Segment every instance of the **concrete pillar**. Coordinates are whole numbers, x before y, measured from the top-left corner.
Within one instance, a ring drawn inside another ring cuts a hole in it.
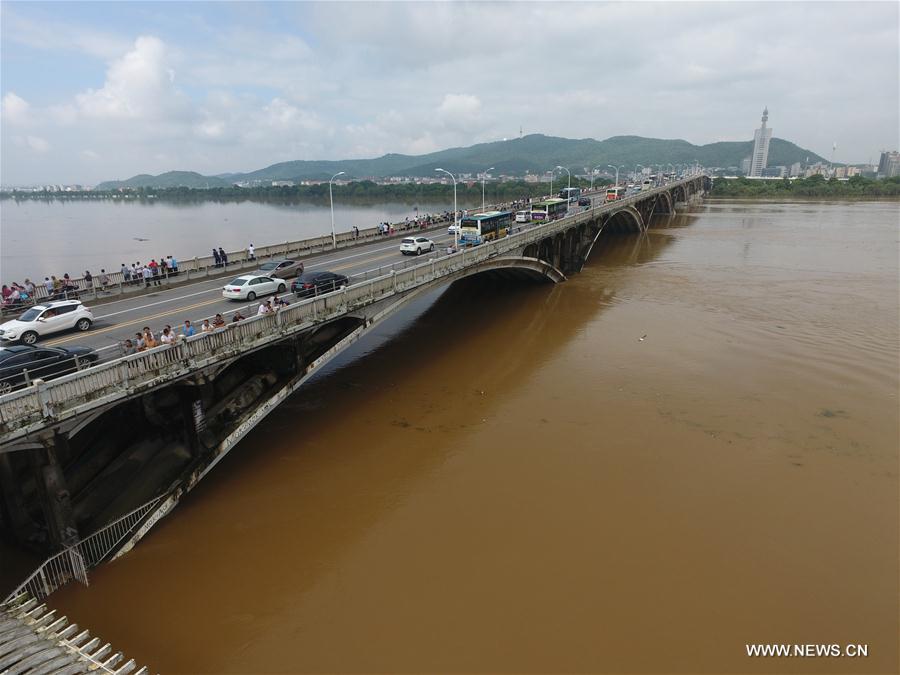
[[[0,453],[0,512],[4,526],[15,539],[21,542],[27,541],[31,531],[31,520],[27,512],[21,490],[21,486],[12,467],[11,453]]]
[[[42,439],[43,449],[29,451],[29,460],[33,470],[39,501],[47,524],[51,547],[58,548],[72,545],[78,541],[79,534],[74,518],[70,496],[62,467],[58,460],[58,447],[67,450],[68,438],[60,434],[55,434]],[[61,454],[68,455],[66,451]]]

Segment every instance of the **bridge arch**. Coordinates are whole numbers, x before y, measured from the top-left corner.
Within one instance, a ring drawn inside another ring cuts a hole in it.
[[[671,190],[669,194],[673,204],[686,203],[687,199],[684,187],[681,185],[677,185]]]
[[[656,201],[652,213],[655,214],[671,215],[675,212],[673,200],[668,192],[660,192]]]
[[[643,217],[633,206],[626,206],[612,214],[606,223],[604,229],[608,228],[611,232],[618,233],[638,233],[643,232],[646,228]]]

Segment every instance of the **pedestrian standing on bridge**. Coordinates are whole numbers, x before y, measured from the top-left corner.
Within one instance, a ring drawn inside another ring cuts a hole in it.
[[[137,351],[144,351],[146,348],[146,346],[142,333],[138,332],[135,336],[134,344]]]
[[[214,265],[216,268],[220,267],[221,263],[221,259],[218,252],[215,246],[212,250],[212,254],[214,261]]]
[[[122,262],[120,269],[120,271],[123,277],[123,283],[126,285],[130,284],[131,280],[131,269]]]
[[[217,313],[214,318],[212,323],[213,327],[217,329],[225,326],[225,321],[221,313]]]
[[[131,339],[126,339],[123,345],[123,352],[125,356],[132,355],[138,351]]]
[[[160,343],[164,345],[170,345],[174,343],[176,338],[169,325],[163,328],[160,338]]]
[[[108,275],[105,273],[105,269],[101,268],[101,273],[99,277],[99,282],[101,290],[105,293],[108,286],[110,282]]]
[[[248,260],[255,260],[255,249],[253,243],[251,242],[248,247],[247,250],[248,256]]]
[[[171,255],[167,256],[168,265],[172,275],[177,275],[178,271],[178,263],[176,259]]]
[[[220,260],[223,266],[227,267],[228,261],[228,257],[226,253],[222,247],[219,247],[218,251]]]
[[[182,330],[184,337],[190,337],[195,335],[195,329],[189,320],[185,320]]]
[[[145,283],[145,289],[149,289],[151,286],[151,282],[152,272],[149,266],[145,265],[142,270],[142,276]]]
[[[204,319],[201,326],[201,331],[204,333],[209,333],[213,331],[213,328],[209,321],[209,319]]]
[[[239,310],[237,310],[234,314],[232,319],[232,323],[237,323],[245,319],[245,317],[241,314]]]
[[[89,270],[86,270],[84,274],[84,280],[87,291],[93,288],[93,278]]]
[[[149,327],[144,327],[144,335],[143,337],[145,345],[147,349],[151,349],[159,346],[159,343],[155,337],[153,333]]]

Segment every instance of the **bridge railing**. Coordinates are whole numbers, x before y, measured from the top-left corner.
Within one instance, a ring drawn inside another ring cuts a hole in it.
[[[160,496],[132,510],[75,544],[66,548],[44,561],[29,577],[13,590],[1,604],[10,602],[24,592],[37,600],[45,598],[57,589],[74,580],[88,586],[87,570],[99,564],[125,540],[142,520],[164,499]]]
[[[45,425],[47,421],[59,421],[180,377],[216,361],[258,348],[381,299],[433,281],[513,251],[595,218],[599,211],[620,209],[671,188],[670,185],[637,194],[601,207],[579,212],[561,219],[533,227],[470,249],[463,249],[456,253],[415,262],[399,269],[390,269],[378,276],[326,294],[300,301],[275,313],[246,319],[209,333],[203,333],[174,343],[110,361],[46,382],[38,381],[30,387],[0,397],[0,438],[5,440],[24,435]]]

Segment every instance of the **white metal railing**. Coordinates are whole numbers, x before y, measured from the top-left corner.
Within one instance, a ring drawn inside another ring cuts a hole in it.
[[[649,198],[676,185],[696,179],[692,177],[565,217],[450,255],[393,266],[374,278],[363,280],[336,291],[297,302],[275,313],[252,318],[150,350],[108,361],[48,382],[37,381],[27,388],[0,396],[0,442],[5,442],[43,427],[46,419],[61,420],[181,376],[215,362],[267,344],[385,298],[449,276],[503,254],[521,250],[531,244],[594,218],[599,213],[618,210]]]
[[[88,585],[87,570],[97,565],[112,552],[133,532],[135,528],[147,514],[160,504],[165,496],[159,496],[111,522],[88,537],[50,557],[45,561],[23,582],[13,590],[1,604],[9,602],[24,592],[37,600],[41,600],[70,581],[75,580]]]

